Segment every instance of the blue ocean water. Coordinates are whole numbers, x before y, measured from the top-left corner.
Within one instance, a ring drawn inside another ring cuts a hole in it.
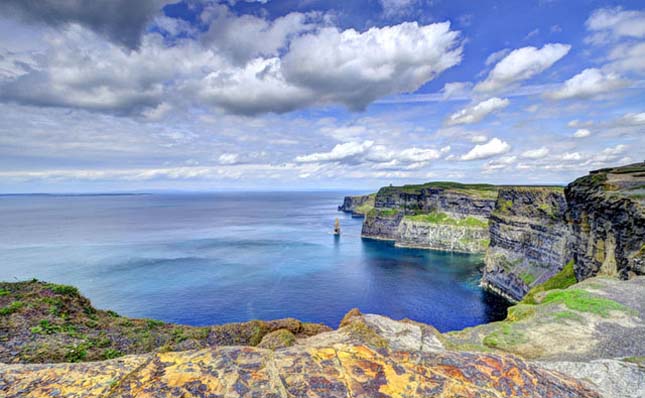
[[[396,248],[391,243],[360,239],[361,220],[336,211],[345,193],[335,192],[233,193],[57,196],[53,195],[0,196],[0,280],[24,280],[30,278],[75,285],[99,308],[114,310],[125,316],[150,318],[193,325],[204,325],[255,319],[273,319],[289,317],[336,326],[347,311],[357,306],[363,312],[383,314],[397,319],[405,317],[433,325],[442,331],[453,330],[504,318],[506,304],[478,288],[480,256]],[[335,217],[340,217],[343,234],[337,239],[331,233]]]

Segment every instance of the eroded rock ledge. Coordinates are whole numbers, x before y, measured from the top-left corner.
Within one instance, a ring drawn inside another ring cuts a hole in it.
[[[637,397],[645,385],[645,304],[642,299],[645,289],[645,276],[626,281],[597,276],[573,285],[570,277],[557,275],[546,283],[532,288],[529,300],[511,308],[507,320],[442,334],[431,326],[408,320],[396,321],[382,316],[350,311],[336,330],[317,328],[308,335],[301,331],[306,324],[293,320],[216,326],[207,329],[221,337],[200,348],[176,351],[165,346],[149,348],[149,352],[98,362],[43,364],[0,364],[0,395],[4,397],[67,397],[82,398],[105,397],[386,397],[604,397],[608,398]],[[22,299],[26,305],[0,316],[2,333],[16,326],[42,325],[30,309],[38,300],[56,298],[77,302],[82,309],[90,304],[72,288],[29,281],[48,291],[46,296],[25,296],[25,284],[3,284],[4,293],[0,297],[1,309],[12,308],[11,303]],[[59,328],[50,334],[49,347],[54,349],[65,341],[54,337],[59,334],[75,339],[83,338],[69,331],[79,322],[88,322],[90,310],[82,310],[85,315],[59,316],[49,322]],[[285,327],[259,336],[258,325],[280,324]],[[18,334],[26,342],[41,337],[41,330],[30,330],[28,334]],[[111,335],[114,331],[101,329],[111,326],[100,323],[93,328]],[[180,330],[185,327],[160,323],[156,327]],[[300,334],[288,331],[297,324]],[[249,336],[254,336],[254,346],[248,345]],[[87,361],[89,357],[77,357],[73,361]],[[225,345],[237,341],[237,345]]]

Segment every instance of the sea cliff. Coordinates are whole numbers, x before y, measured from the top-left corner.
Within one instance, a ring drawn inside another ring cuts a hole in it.
[[[497,192],[497,187],[485,184],[464,184],[445,182],[434,182],[421,185],[392,186],[381,188],[375,196],[374,208],[367,214],[363,225],[362,236],[367,238],[393,241],[399,246],[472,253],[483,253],[488,245],[488,236],[487,219],[493,209]]]
[[[627,166],[594,171],[568,185],[565,192],[569,208],[566,219],[571,227],[571,250],[575,263],[575,273],[578,281],[597,274],[616,275],[624,279],[637,275],[645,275],[645,162]]]
[[[569,233],[565,218],[567,206],[562,187],[505,187],[500,189],[494,210],[491,214],[489,223],[490,243],[485,256],[485,267],[481,282],[484,287],[514,302],[520,301],[531,287],[542,283],[560,271],[568,260],[567,244]]]
[[[354,216],[359,217],[363,217],[374,207],[374,203],[376,194],[369,194],[367,195],[345,196],[344,199],[343,204],[338,207],[339,211],[350,213]]]

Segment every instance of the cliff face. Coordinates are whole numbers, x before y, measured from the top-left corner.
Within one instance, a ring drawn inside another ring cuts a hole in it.
[[[490,242],[485,259],[486,266],[482,278],[481,285],[514,302],[521,300],[531,287],[542,283],[561,270],[568,260],[567,243],[569,232],[565,219],[567,206],[563,190],[555,187],[506,187],[500,189],[497,201],[489,221]]]
[[[362,236],[374,239],[389,240],[396,240],[398,235],[398,227],[403,217],[403,212],[395,209],[380,209],[374,208],[367,214],[362,227]]]
[[[366,215],[374,206],[374,203],[376,194],[370,194],[368,195],[346,196],[345,195],[344,200],[342,205],[338,207],[338,210],[341,211],[350,213],[354,216],[358,216],[358,217]]]
[[[569,206],[567,219],[570,224],[572,235],[570,248],[575,262],[575,273],[578,281],[597,274],[616,275],[624,279],[634,275],[645,275],[645,162],[627,166],[595,171],[584,177],[578,179],[567,186],[565,193]]]
[[[495,186],[483,184],[463,184],[444,182],[436,182],[420,185],[410,185],[398,187],[384,187],[379,190],[375,198],[375,209],[367,215],[363,227],[362,236],[369,238],[392,240],[399,246],[423,248],[470,253],[483,253],[488,243],[487,218],[494,207],[497,190]]]
[[[484,253],[489,243],[489,236],[487,222],[481,219],[481,226],[465,226],[435,223],[415,219],[414,217],[404,217],[398,226],[395,245],[402,247],[411,247],[465,253]]]

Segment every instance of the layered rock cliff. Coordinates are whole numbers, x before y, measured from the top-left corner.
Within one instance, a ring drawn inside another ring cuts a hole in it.
[[[520,301],[532,287],[545,281],[561,270],[570,257],[567,248],[569,230],[565,220],[565,214],[567,207],[563,189],[559,187],[500,187],[497,201],[489,221],[490,244],[486,252],[485,261],[486,266],[481,281],[482,286],[514,302]]]
[[[343,204],[338,207],[338,210],[341,211],[350,213],[354,216],[361,217],[366,215],[374,206],[375,199],[376,193],[367,195],[345,196],[344,199]]]
[[[567,219],[571,227],[571,242],[570,249],[575,262],[575,273],[578,281],[597,274],[616,275],[624,279],[634,275],[645,275],[645,162],[620,167],[598,170],[576,180],[567,186],[565,193],[569,207]]]
[[[409,185],[398,187],[383,187],[376,193],[374,209],[367,214],[363,227],[362,236],[367,238],[392,240],[399,246],[424,248],[471,253],[483,253],[488,243],[487,219],[494,206],[497,190],[495,186],[483,184],[463,184],[444,182],[436,182],[420,185]]]

